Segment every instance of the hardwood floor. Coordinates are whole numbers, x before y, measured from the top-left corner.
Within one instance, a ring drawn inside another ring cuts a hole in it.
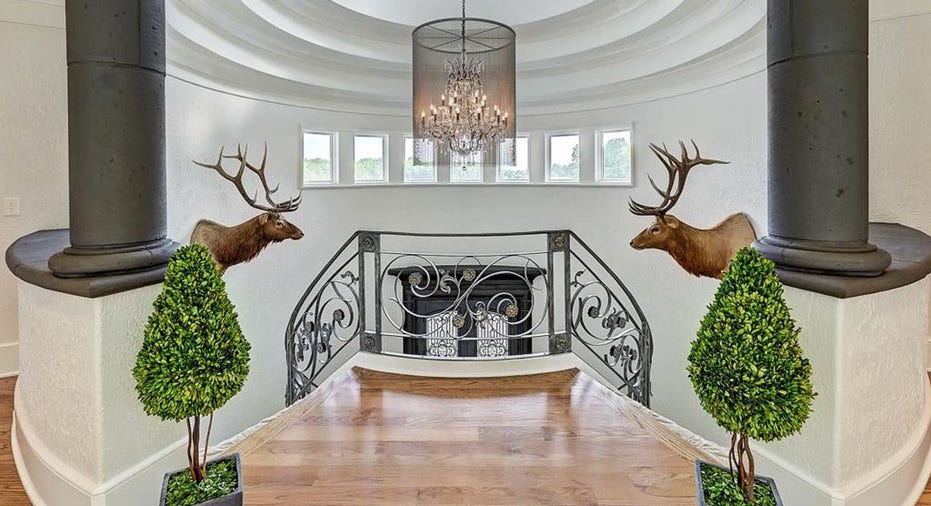
[[[508,378],[466,379],[417,378],[353,369],[350,380],[267,441],[243,455],[246,505],[308,504],[352,505],[476,504],[631,505],[695,505],[692,462],[672,451],[634,420],[603,399],[605,388],[577,371]]]
[[[243,455],[247,505],[305,504],[390,505],[425,504],[520,504],[595,504],[629,506],[695,505],[691,462],[671,452],[633,422],[620,416],[591,392],[601,387],[578,373],[561,373],[513,378],[463,380],[415,378],[354,370],[350,381],[284,431]],[[0,506],[29,506],[12,459],[10,436],[15,378],[0,379]],[[916,505],[931,506],[931,480]]]
[[[16,378],[5,378],[0,380],[0,505],[9,506],[29,505],[30,503],[23,489],[18,476],[13,459],[11,445],[10,431],[12,423],[13,403],[13,395]]]

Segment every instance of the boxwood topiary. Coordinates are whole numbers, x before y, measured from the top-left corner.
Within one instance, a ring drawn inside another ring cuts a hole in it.
[[[724,274],[714,299],[701,323],[696,340],[692,342],[687,369],[695,391],[703,407],[721,427],[731,433],[730,466],[737,471],[739,485],[749,501],[753,503],[754,467],[749,438],[767,442],[784,438],[799,431],[810,414],[814,394],[811,382],[811,366],[798,342],[800,332],[783,297],[783,285],[775,273],[774,263],[749,246],[739,251]]]
[[[133,370],[138,396],[147,414],[171,421],[186,421],[189,441],[187,455],[191,480],[200,484],[206,476],[205,462],[214,412],[240,391],[248,375],[250,345],[243,335],[234,308],[225,291],[225,285],[208,250],[200,244],[180,247],[170,258],[162,291],[154,303],[154,310],[145,326],[144,340]],[[204,457],[200,458],[201,417],[210,417],[203,446]]]

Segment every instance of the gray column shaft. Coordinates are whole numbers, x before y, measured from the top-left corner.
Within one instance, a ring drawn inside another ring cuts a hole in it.
[[[844,275],[879,275],[889,264],[889,256],[868,242],[869,177],[868,44],[868,0],[769,0],[768,25],[769,143],[769,235],[756,245],[781,267]]]
[[[66,8],[68,79],[69,141],[70,247],[49,259],[49,266],[56,275],[71,276],[110,274],[157,267],[165,264],[173,245],[166,237],[165,120],[165,53],[164,0],[67,0]]]

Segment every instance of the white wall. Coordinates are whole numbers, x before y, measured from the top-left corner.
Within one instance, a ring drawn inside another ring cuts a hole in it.
[[[67,120],[65,46],[64,31],[54,15],[50,16],[41,7],[37,12],[0,9],[0,154],[0,198],[17,197],[21,199],[21,217],[0,217],[0,250],[4,251],[15,239],[39,229],[68,227],[67,162]],[[5,266],[0,271],[0,376],[14,374],[18,369],[17,294],[15,278]]]
[[[713,280],[693,278],[683,273],[663,252],[634,252],[627,242],[651,221],[629,215],[626,199],[631,195],[647,200],[656,198],[640,171],[637,188],[456,187],[374,188],[306,190],[300,210],[288,217],[308,234],[302,241],[273,245],[251,264],[232,268],[225,277],[247,335],[254,344],[253,371],[245,390],[234,399],[218,426],[223,434],[235,432],[282,406],[284,379],[283,330],[295,302],[317,271],[353,231],[360,228],[443,232],[514,231],[547,228],[572,228],[619,271],[645,309],[654,329],[656,355],[654,359],[655,406],[663,413],[683,413],[687,426],[708,425],[689,389],[683,388],[685,356],[703,309],[718,284]],[[255,215],[228,184],[212,172],[192,165],[191,160],[212,160],[221,145],[269,143],[269,179],[282,182],[282,196],[296,190],[300,151],[299,125],[344,130],[360,124],[368,129],[403,130],[409,119],[350,116],[269,104],[215,93],[180,81],[168,79],[169,229],[175,239],[186,239],[198,218],[208,218],[232,224]],[[697,226],[709,226],[733,212],[748,211],[759,223],[765,223],[764,187],[765,77],[761,74],[726,86],[659,102],[594,113],[522,118],[521,130],[558,129],[589,124],[622,124],[636,122],[635,165],[642,171],[658,168],[645,148],[646,142],[694,138],[706,155],[731,160],[732,165],[703,168],[692,175],[688,191],[676,210],[679,217]],[[663,318],[669,307],[680,308],[680,318]],[[742,111],[739,117],[719,114],[723,110]]]

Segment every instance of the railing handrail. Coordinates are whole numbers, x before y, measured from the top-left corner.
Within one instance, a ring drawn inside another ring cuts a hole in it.
[[[302,294],[292,313],[285,333],[286,359],[288,366],[288,391],[286,397],[289,404],[311,391],[332,360],[359,336],[360,347],[349,351],[354,354],[360,351],[394,354],[382,348],[382,337],[421,339],[432,339],[403,329],[398,335],[382,328],[381,262],[384,255],[421,255],[460,256],[443,253],[399,253],[382,249],[381,237],[431,238],[493,238],[546,237],[547,249],[528,253],[502,252],[484,255],[505,258],[526,255],[547,255],[546,287],[547,297],[544,314],[549,321],[547,334],[532,337],[550,337],[550,350],[541,355],[572,352],[571,341],[577,340],[621,380],[621,388],[628,388],[628,395],[649,406],[652,334],[644,312],[630,290],[613,269],[577,234],[569,229],[560,228],[517,232],[441,233],[367,230],[356,230],[330,258]],[[327,316],[327,324],[321,324],[323,311],[318,307],[326,290],[335,289],[337,275],[351,279],[350,290],[359,289],[355,299],[343,299],[344,303],[355,302],[346,309],[358,308],[353,335],[340,336],[339,328],[348,329],[354,320],[347,320],[343,311]],[[370,329],[366,316],[367,267],[366,258],[373,259],[375,270],[375,327]],[[554,327],[555,310],[553,303],[556,288],[552,284],[557,275],[564,285],[565,321]],[[597,273],[579,253],[584,252],[603,273]],[[476,337],[473,341],[497,341],[497,337]],[[601,290],[600,294],[585,293],[591,286]],[[527,339],[525,335],[507,335],[507,339]],[[459,309],[451,309],[449,314],[461,319]],[[554,265],[554,253],[563,262],[561,267]],[[311,345],[310,363],[303,356]],[[619,288],[624,297],[620,299],[611,284]],[[391,328],[401,330],[400,323],[393,322]],[[580,269],[573,275],[571,265],[576,264]],[[610,350],[604,355],[598,350],[610,346]],[[475,258],[474,254],[460,254],[464,258]],[[590,327],[592,318],[601,326]],[[456,340],[468,339],[459,333]],[[327,355],[317,361],[319,352]],[[351,269],[358,269],[358,275],[354,276]],[[342,260],[340,267],[333,272],[334,267]],[[588,280],[580,280],[584,273]],[[338,349],[333,345],[342,342]]]
[[[631,302],[645,328],[648,329],[649,327],[647,320],[639,304],[633,296],[633,295],[627,287],[610,267],[589,247],[587,243],[571,230],[567,230],[571,237],[581,245],[595,260],[613,280],[624,292],[627,297]]]
[[[555,229],[551,230],[524,231],[512,232],[492,232],[470,233],[458,233],[444,232],[438,233],[416,232],[394,231],[362,230],[357,231],[355,235],[362,234],[372,234],[386,236],[413,237],[438,237],[442,238],[459,237],[516,237],[540,235],[545,235],[555,233],[572,233],[567,229]]]

